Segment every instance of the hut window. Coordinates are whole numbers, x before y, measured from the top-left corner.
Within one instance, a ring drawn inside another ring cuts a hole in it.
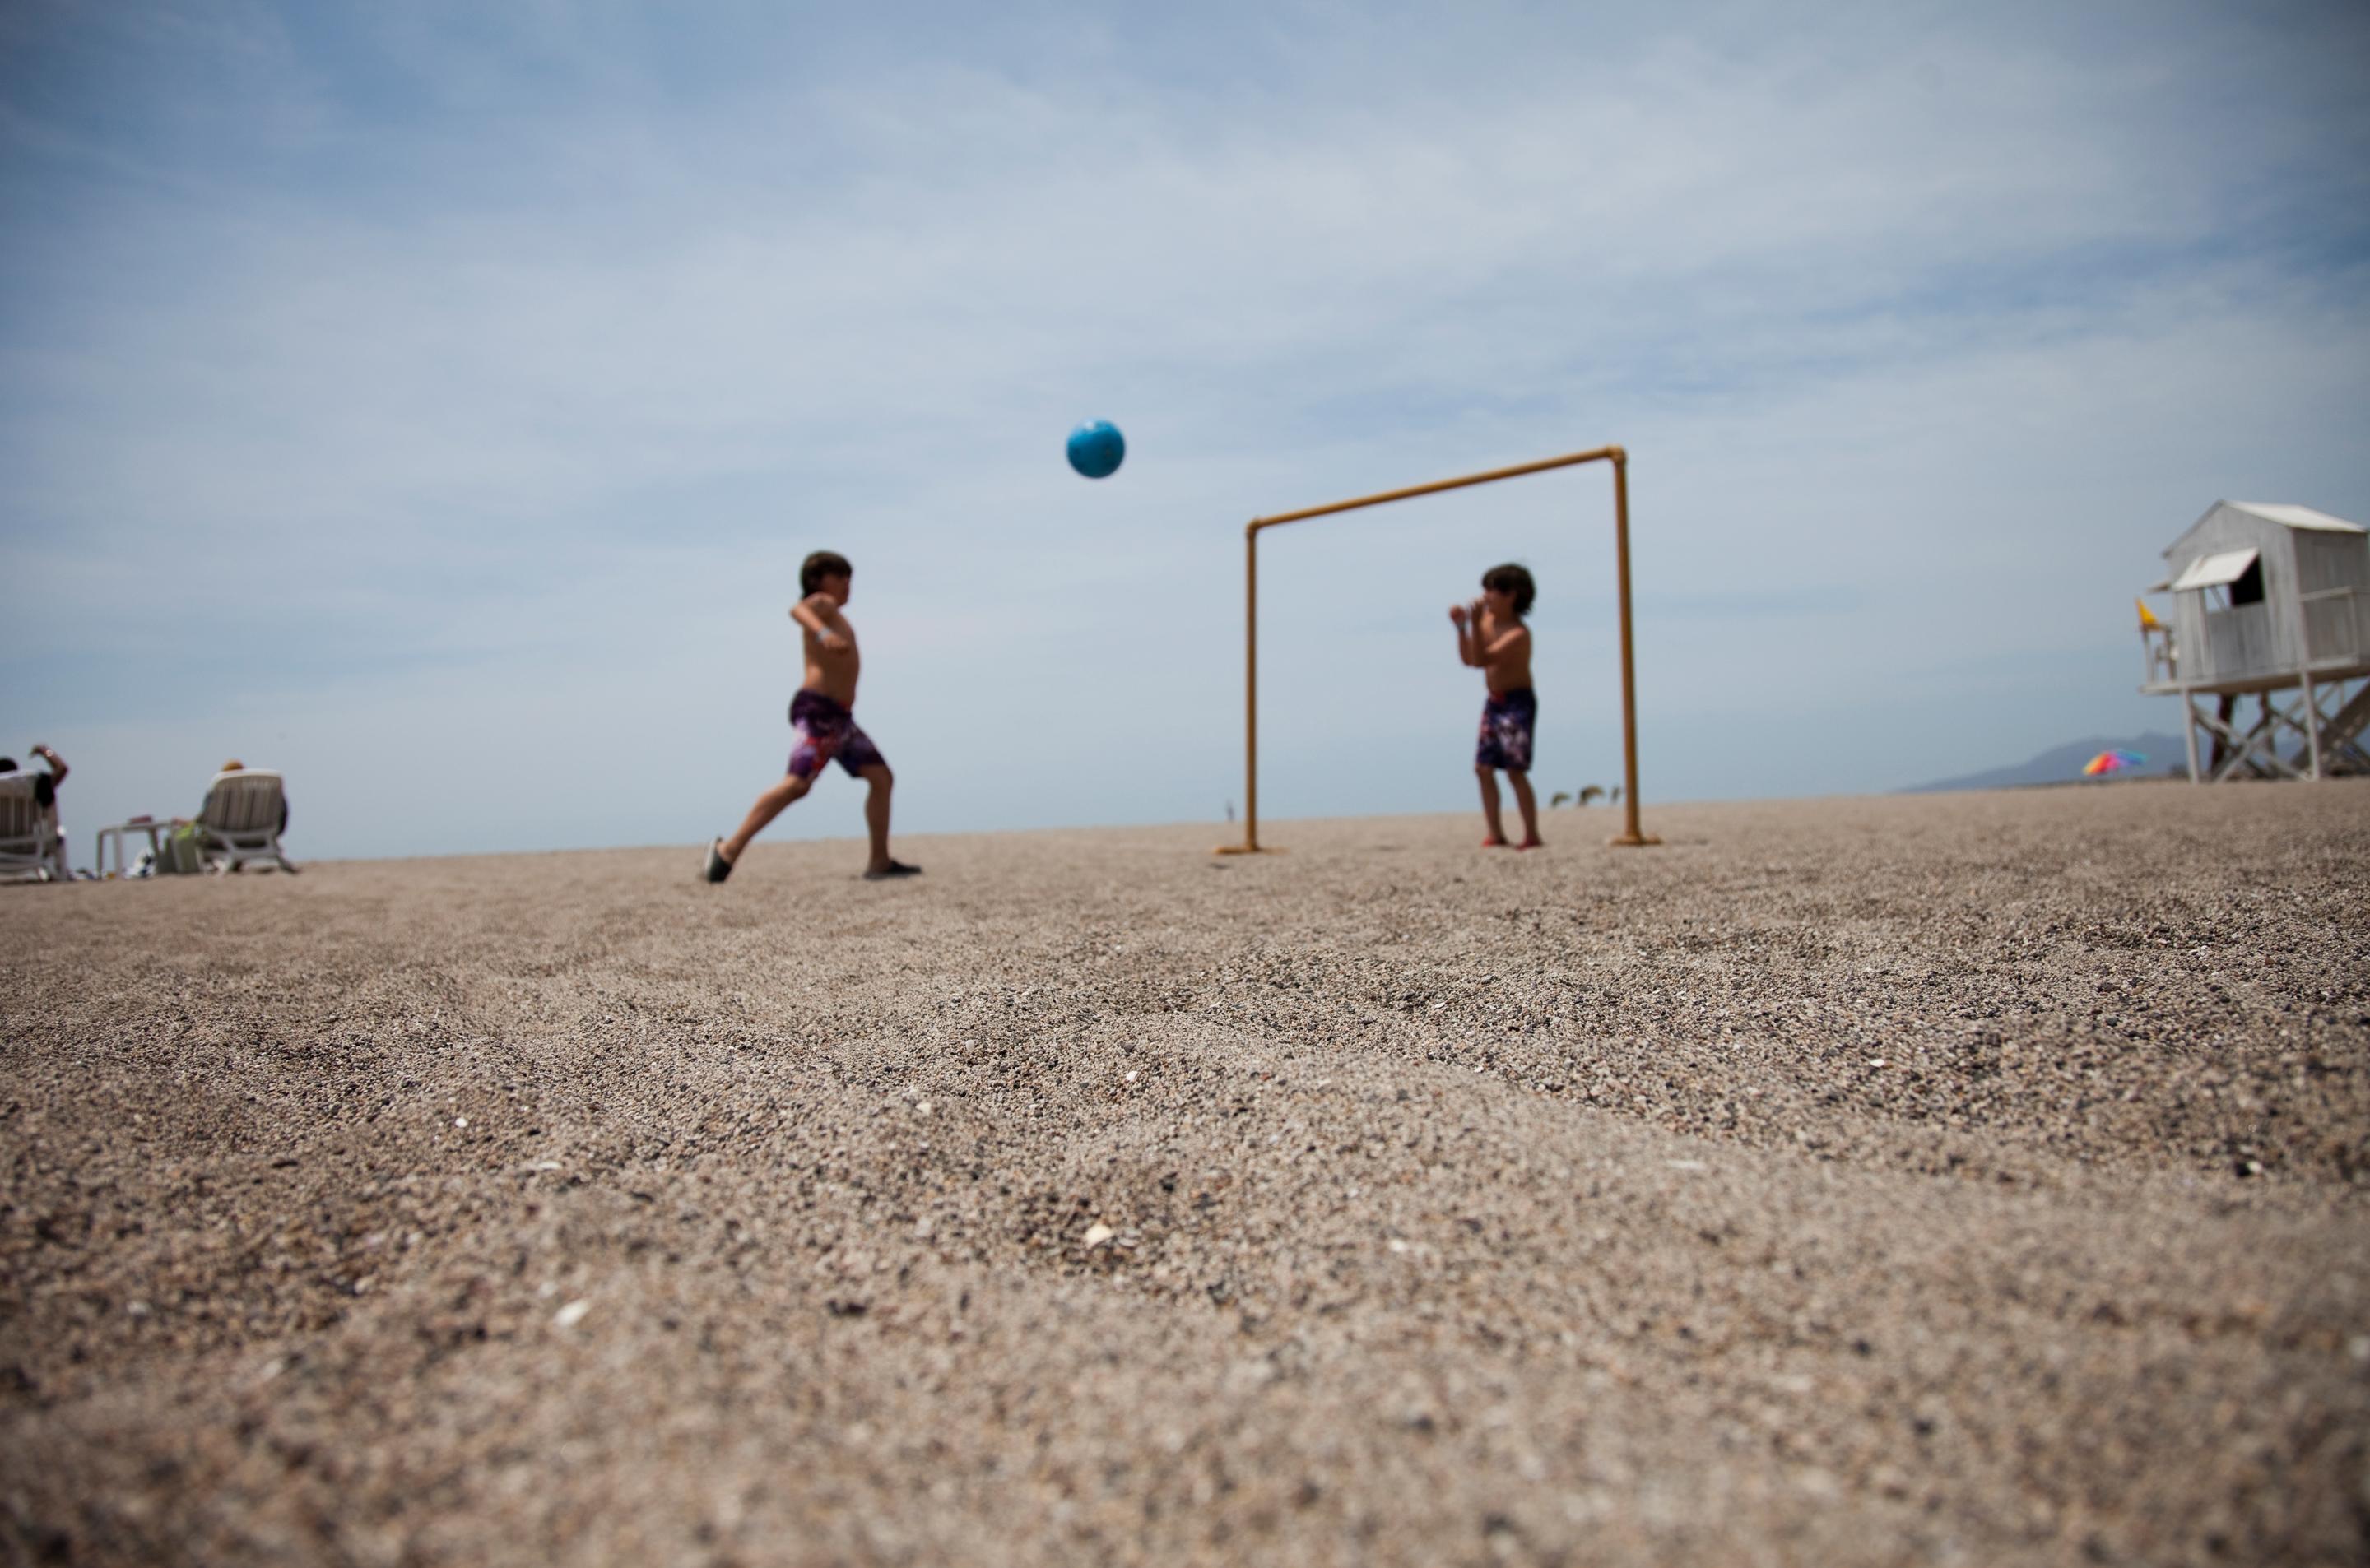
[[[2170,583],[2174,592],[2202,592],[2208,608],[2218,609],[2260,601],[2264,598],[2258,550],[2247,549],[2207,555],[2192,561]]]

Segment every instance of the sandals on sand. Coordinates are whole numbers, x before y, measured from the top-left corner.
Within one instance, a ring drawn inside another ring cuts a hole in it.
[[[720,853],[721,840],[718,838],[708,846],[703,874],[705,881],[710,884],[719,884],[727,880],[732,870],[733,863],[725,859]],[[892,860],[886,868],[876,870],[868,869],[863,875],[864,880],[884,880],[903,878],[921,875],[921,867]]]

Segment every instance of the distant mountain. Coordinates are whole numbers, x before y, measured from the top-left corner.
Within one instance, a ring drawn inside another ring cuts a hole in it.
[[[2153,732],[2127,738],[2092,738],[2071,742],[2039,754],[2026,762],[1914,786],[1899,793],[1916,793],[2006,788],[2081,781],[2083,767],[2102,750],[2117,750],[2138,753],[2149,759],[2145,765],[2117,776],[2149,777],[2177,772],[2186,776],[2187,753],[2181,738]]]

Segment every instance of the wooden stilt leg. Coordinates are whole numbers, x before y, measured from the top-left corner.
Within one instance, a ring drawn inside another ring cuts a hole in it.
[[[2308,670],[2300,675],[2309,771],[2307,776],[2315,780],[2321,778],[2320,715],[2318,707],[2316,688],[2310,674]]]

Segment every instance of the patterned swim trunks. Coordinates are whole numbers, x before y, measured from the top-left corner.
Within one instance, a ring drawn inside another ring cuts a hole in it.
[[[804,688],[796,693],[789,709],[789,722],[798,738],[789,756],[787,773],[811,781],[828,761],[835,761],[852,777],[859,776],[864,767],[885,763],[885,759],[865,731],[855,724],[851,712],[833,698]]]
[[[1536,700],[1533,689],[1519,689],[1489,695],[1480,720],[1476,766],[1524,773],[1530,769],[1536,714]]]

